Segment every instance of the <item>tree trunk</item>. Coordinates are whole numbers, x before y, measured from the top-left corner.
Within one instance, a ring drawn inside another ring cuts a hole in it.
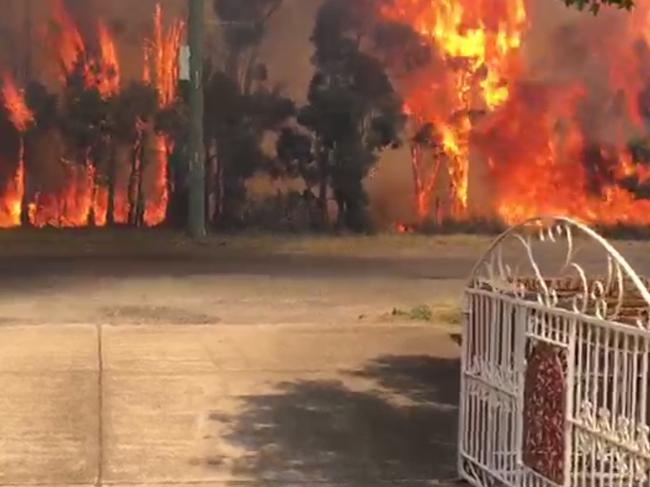
[[[225,207],[225,195],[224,172],[224,160],[218,157],[217,162],[217,211],[216,209],[218,219],[221,219],[224,213]]]
[[[212,138],[206,150],[207,171],[206,178],[207,210],[207,219],[212,225],[216,225],[219,214],[218,209],[218,153],[215,140]]]
[[[322,229],[326,229],[329,225],[328,204],[328,189],[329,175],[328,164],[329,154],[323,151],[319,156],[319,182],[318,205],[320,220],[318,223]]]
[[[337,221],[336,226],[338,231],[344,228],[346,223],[347,217],[347,210],[346,201],[345,197],[341,191],[335,189],[334,192],[337,205]]]
[[[29,188],[27,184],[27,175],[25,170],[24,177],[24,181],[25,181],[23,194],[21,202],[21,210],[20,221],[22,227],[31,227],[30,212],[30,203],[31,191],[28,190]]]
[[[139,169],[138,173],[137,198],[135,221],[135,225],[138,227],[142,227],[145,223],[146,203],[146,195],[144,189],[144,184],[146,164],[145,153],[144,149],[145,145],[145,135],[143,135],[140,144]]]
[[[107,226],[115,226],[115,195],[117,160],[116,162],[117,151],[114,140],[111,145],[111,151],[108,163],[108,191],[107,214]]]
[[[93,163],[88,154],[86,154],[85,159],[85,166],[87,173],[92,174],[92,178],[90,192],[91,192],[90,196],[89,209],[87,219],[87,226],[92,229],[96,224],[95,203],[98,185],[97,165]]]
[[[136,227],[141,227],[145,225],[145,221],[146,205],[144,187],[144,183],[143,170],[141,172],[139,180],[138,185],[136,217],[135,223]]]
[[[28,171],[29,143],[26,139],[21,142],[20,154],[19,159],[21,159],[22,164],[23,192],[21,202],[20,224],[24,227],[31,227],[30,212],[30,206],[32,194],[33,193],[30,186],[30,181],[28,175]]]
[[[137,206],[140,198],[139,191],[141,186],[140,184],[142,164],[141,157],[142,138],[139,135],[138,138],[135,142],[132,152],[131,169],[129,180],[129,186],[128,190],[129,196],[129,212],[128,221],[130,225],[137,226],[137,216],[138,210]]]

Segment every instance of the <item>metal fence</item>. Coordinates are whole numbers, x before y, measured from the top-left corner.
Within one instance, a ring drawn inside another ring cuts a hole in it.
[[[640,278],[608,241],[581,224],[562,218],[540,218],[511,229],[499,238],[475,267],[466,290],[463,338],[459,442],[459,469],[463,478],[477,486],[548,487],[646,487],[650,485],[650,437],[648,399],[650,344],[650,295],[647,281]]]

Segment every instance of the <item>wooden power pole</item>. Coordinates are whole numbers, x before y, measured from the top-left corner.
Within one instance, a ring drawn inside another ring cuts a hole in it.
[[[191,113],[190,132],[189,189],[189,204],[188,227],[189,233],[192,238],[200,239],[206,237],[206,201],[204,127],[203,55],[204,35],[204,0],[189,0],[188,42],[190,53],[190,109]]]

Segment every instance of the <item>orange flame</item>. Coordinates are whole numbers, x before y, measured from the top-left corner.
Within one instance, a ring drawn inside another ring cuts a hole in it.
[[[0,201],[0,228],[8,228],[19,226],[21,222],[21,211],[24,192],[24,144],[21,137],[16,171],[13,177],[5,184]],[[17,89],[11,76],[5,74],[1,91],[4,105],[9,119],[18,132],[22,133],[26,131],[29,125],[34,122],[34,116],[25,101],[23,93]]]
[[[469,194],[469,150],[472,127],[469,114],[475,107],[476,94],[486,110],[494,110],[507,101],[510,91],[508,76],[517,66],[517,57],[527,20],[524,0],[511,0],[507,2],[496,2],[492,0],[444,0],[433,2],[414,0],[396,0],[393,4],[382,8],[382,13],[386,18],[408,24],[436,49],[446,63],[452,95],[446,104],[432,103],[431,100],[445,96],[444,91],[449,89],[449,84],[425,80],[424,86],[410,87],[405,94],[409,114],[424,123],[435,123],[442,136],[442,154],[435,154],[434,158],[443,158],[450,177],[454,216],[463,217],[467,214]],[[431,198],[438,172],[437,168],[424,175],[421,164],[414,163],[417,214],[421,220],[431,213]]]
[[[143,76],[144,82],[152,82],[157,90],[161,106],[169,106],[175,99],[179,77],[179,60],[180,48],[186,25],[181,21],[176,21],[165,31],[163,24],[163,14],[160,2],[155,7],[154,18],[154,26],[153,39],[149,42],[145,52],[145,66]],[[153,66],[149,66],[150,62]]]
[[[119,91],[120,83],[120,69],[114,42],[107,28],[104,23],[100,21],[98,25],[98,37],[101,55],[98,64],[99,64],[97,76],[97,87],[102,96],[106,98],[115,94]]]
[[[22,150],[21,152],[20,161],[14,176],[6,183],[1,194],[0,203],[0,228],[11,228],[20,226],[21,222],[21,210],[24,191],[24,164],[22,158]]]
[[[168,144],[164,136],[157,136],[155,140],[155,145],[154,149],[155,157],[147,166],[147,170],[145,174],[146,179],[152,182],[151,186],[148,191],[149,197],[146,202],[144,220],[146,225],[152,227],[159,225],[164,222],[169,198],[168,192],[167,181]]]
[[[17,157],[15,174],[5,183],[0,194],[0,228],[20,226],[22,217],[27,217],[32,225],[39,228],[49,226],[64,228],[84,227],[89,225],[104,226],[108,223],[109,190],[97,176],[98,169],[88,155],[84,161],[69,161],[61,159],[51,169],[62,181],[58,188],[39,191],[38,186],[24,209],[25,179],[24,148],[21,143],[21,150]],[[100,21],[97,28],[98,51],[96,56],[89,55],[84,39],[71,17],[66,11],[62,0],[50,0],[53,26],[49,33],[50,45],[56,49],[56,58],[64,82],[68,82],[72,75],[79,76],[87,88],[98,90],[102,97],[107,99],[119,93],[121,77],[117,48],[107,26]],[[178,80],[178,61],[184,26],[180,21],[174,22],[169,29],[163,29],[161,7],[157,6],[154,17],[154,41],[148,44],[145,53],[145,71],[157,90],[161,108],[170,104],[175,100]],[[139,128],[148,134],[141,140],[153,140],[155,147],[144,155],[139,167],[144,195],[144,225],[155,226],[164,222],[169,198],[167,164],[173,141],[154,134],[151,125]],[[17,88],[10,77],[4,76],[0,92],[9,119],[19,132],[25,132],[34,121],[34,117],[25,102],[23,93]],[[130,158],[125,154],[117,161],[113,218],[116,223],[128,223],[130,210],[129,185]]]
[[[96,88],[105,99],[119,92],[120,80],[120,69],[115,44],[105,23],[99,20],[97,27],[99,52],[96,57],[89,56],[85,42],[78,28],[64,7],[62,0],[52,0],[52,12],[55,29],[51,34],[62,72],[62,79],[66,79],[74,73],[80,74],[87,88]]]
[[[4,77],[4,82],[2,88],[2,94],[5,107],[9,115],[9,119],[19,132],[25,132],[30,124],[34,122],[34,115],[28,107],[25,101],[24,94],[18,90],[11,76],[7,74]]]
[[[90,220],[91,212],[94,208],[94,191],[95,169],[91,166],[83,166],[68,161],[65,166],[66,183],[58,194],[37,194],[34,200],[30,205],[30,221],[33,226],[40,228],[48,226],[60,228],[79,228],[84,227],[91,223],[97,223],[105,219],[105,215],[101,215],[92,222]]]
[[[66,11],[62,0],[50,0],[54,24],[53,35],[54,45],[64,76],[68,75],[73,72],[78,63],[85,62],[85,57],[86,49],[84,41],[77,27]]]

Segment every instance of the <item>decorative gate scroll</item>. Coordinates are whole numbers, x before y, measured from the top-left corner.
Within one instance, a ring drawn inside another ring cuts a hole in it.
[[[650,411],[648,411],[650,370],[650,296],[648,281],[640,277],[608,242],[586,226],[565,218],[538,218],[513,228],[498,238],[474,268],[465,292],[459,439],[459,469],[461,476],[475,486],[536,487],[650,487]]]

